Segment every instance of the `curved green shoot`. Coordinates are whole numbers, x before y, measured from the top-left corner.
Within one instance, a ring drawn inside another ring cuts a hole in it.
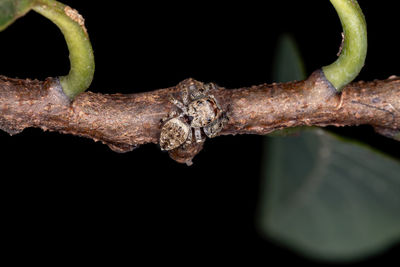
[[[92,81],[94,73],[94,57],[92,47],[84,24],[84,20],[78,12],[68,6],[53,0],[37,0],[32,9],[50,20],[56,24],[63,34],[69,50],[70,66],[70,70],[68,75],[60,77],[60,82],[64,92],[70,99],[74,99],[75,96],[84,91],[89,87]]]
[[[3,31],[5,29],[14,22],[18,18],[23,16],[31,9],[34,4],[34,0],[0,0],[0,31]]]
[[[330,0],[338,13],[343,29],[343,40],[342,47],[339,58],[333,64],[323,67],[322,69],[328,81],[339,91],[346,85],[352,81],[360,72],[364,64],[367,52],[367,35],[366,22],[360,6],[356,0]]]

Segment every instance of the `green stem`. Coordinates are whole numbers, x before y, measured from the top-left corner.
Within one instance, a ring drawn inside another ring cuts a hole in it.
[[[343,28],[344,38],[342,46],[342,50],[338,59],[330,65],[323,67],[322,69],[328,81],[339,91],[346,85],[349,83],[358,75],[364,64],[367,52],[367,35],[366,22],[364,16],[360,7],[356,0],[330,0],[338,14]]]
[[[70,99],[74,99],[76,95],[86,90],[90,85],[92,81],[94,73],[94,59],[92,47],[86,30],[82,16],[75,10],[59,2],[52,0],[37,0],[33,8],[38,13],[49,19],[59,27],[65,38],[69,50],[70,66],[70,70],[68,75],[60,77],[60,82],[64,92]]]

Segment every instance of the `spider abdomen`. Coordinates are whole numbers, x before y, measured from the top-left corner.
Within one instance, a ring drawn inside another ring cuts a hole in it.
[[[191,133],[191,127],[184,121],[180,117],[176,117],[166,121],[161,129],[160,140],[160,146],[162,150],[171,150],[180,146],[186,141]]]

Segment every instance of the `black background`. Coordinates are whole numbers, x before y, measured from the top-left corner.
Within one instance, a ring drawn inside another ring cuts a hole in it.
[[[203,151],[194,159],[194,165],[190,167],[175,163],[154,144],[145,145],[129,153],[121,154],[113,152],[106,146],[88,139],[31,129],[27,129],[20,134],[10,137],[5,132],[0,133],[2,177],[0,183],[4,241],[10,250],[23,258],[49,260],[51,255],[62,261],[84,256],[87,262],[97,260],[114,262],[124,260],[134,263],[140,260],[193,263],[199,261],[216,262],[258,261],[265,264],[273,262],[319,264],[259,236],[253,225],[260,179],[261,154],[263,138],[258,136],[227,136],[208,140]],[[188,3],[148,1],[144,4],[135,4],[131,1],[64,1],[84,15],[96,57],[96,73],[90,91],[101,93],[132,93],[149,91],[175,85],[183,79],[190,77],[206,82],[212,81],[227,88],[235,88],[267,82],[271,82],[271,71],[277,37],[286,32],[293,34],[299,45],[308,73],[334,61],[341,40],[339,19],[329,1],[276,1],[225,3],[194,1]],[[63,37],[54,25],[33,11],[0,34],[1,63],[0,74],[11,77],[43,79],[47,77],[66,74],[69,68],[68,53]],[[399,21],[395,1],[373,1],[359,0],[368,21],[369,51],[365,67],[358,78],[363,80],[382,79],[399,72],[400,42],[397,38]],[[342,133],[359,138],[398,157],[400,145],[393,141],[375,135],[369,127],[339,129]],[[397,261],[400,250],[399,245],[384,253],[353,265]]]

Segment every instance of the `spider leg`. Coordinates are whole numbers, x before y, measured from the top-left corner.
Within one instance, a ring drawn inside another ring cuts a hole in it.
[[[204,85],[204,89],[203,94],[205,94],[205,95],[209,93],[209,91],[217,89],[216,88],[216,87],[214,83],[208,83]]]
[[[208,97],[208,94],[212,91],[217,89],[216,85],[213,83],[207,83],[200,87],[195,89],[197,90],[193,93],[194,97],[193,98],[194,100],[205,97]],[[214,96],[213,98],[215,99]]]
[[[172,97],[170,97],[170,102],[172,103],[176,106],[183,111],[184,114],[187,114],[187,108],[185,104]]]
[[[176,111],[172,111],[167,115],[168,116],[161,119],[161,123],[163,123],[174,117],[178,117],[176,116],[178,115]]]
[[[221,117],[215,120],[211,123],[203,128],[204,133],[210,138],[212,138],[216,136],[223,128],[225,124],[227,121],[227,119],[225,115],[222,115]]]
[[[190,96],[189,89],[186,85],[184,88],[184,92],[183,90],[182,95],[183,104],[186,106],[190,103],[190,99],[189,94]]]
[[[217,107],[217,111],[218,113],[216,114],[218,118],[222,113],[222,109],[219,104],[217,100],[214,96],[215,95],[209,95],[209,97],[213,100]]]
[[[193,134],[192,133],[192,129],[190,129],[188,136],[186,140],[186,144],[191,144],[192,142]]]
[[[195,138],[196,142],[199,143],[204,142],[204,140],[201,135],[201,128],[194,128]]]

